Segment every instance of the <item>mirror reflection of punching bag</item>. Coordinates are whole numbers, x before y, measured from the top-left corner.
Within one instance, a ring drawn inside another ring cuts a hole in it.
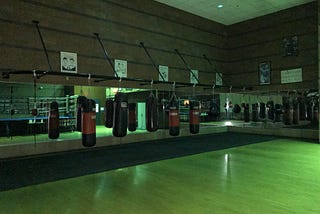
[[[179,103],[177,98],[175,94],[173,94],[170,100],[169,105],[169,134],[172,136],[178,136],[180,131],[180,126],[179,109]]]
[[[189,109],[190,107],[189,114],[189,127],[190,133],[194,134],[199,133],[200,114],[200,105],[199,101],[194,100],[190,100],[190,102]]]
[[[129,110],[128,119],[128,130],[131,132],[136,131],[136,103],[129,103],[128,106],[128,112]]]
[[[82,116],[81,117],[83,105],[87,98],[84,96],[79,96],[77,99],[77,105],[76,120],[76,130],[80,132],[81,132],[82,128],[81,124]]]
[[[56,101],[52,101],[54,102],[51,102],[50,107],[48,118],[48,137],[51,139],[56,139],[58,138],[60,133],[59,128],[59,109],[58,104]]]
[[[249,122],[250,120],[250,119],[249,104],[245,103],[242,104],[242,105],[244,109],[244,122]]]
[[[262,102],[261,101],[260,106],[259,117],[263,119],[266,117],[266,104]]]
[[[113,117],[114,107],[114,103],[113,99],[109,98],[111,99],[107,99],[105,103],[105,127],[110,128],[112,128],[113,124]]]
[[[157,99],[154,95],[152,91],[151,91],[149,96],[147,97],[146,102],[146,127],[147,131],[152,132],[156,131],[157,130],[159,126],[159,121],[158,123],[159,118],[159,114],[157,104]]]
[[[259,104],[256,103],[252,104],[252,120],[253,122],[257,122],[258,120],[258,105]]]
[[[82,142],[83,146],[87,147],[91,147],[95,145],[96,143],[96,111],[95,107],[96,104],[94,100],[90,99],[86,99],[83,104],[82,113],[82,122],[81,120],[82,126]]]
[[[276,122],[280,122],[281,121],[282,107],[280,104],[275,104],[275,116],[274,121]]]
[[[114,107],[113,127],[113,136],[118,137],[124,137],[127,133],[128,113],[128,102],[124,94],[120,92],[117,92],[115,96]]]
[[[300,114],[299,107],[299,103],[297,99],[294,99],[293,102],[293,116],[292,123],[295,124],[299,124],[299,118]]]

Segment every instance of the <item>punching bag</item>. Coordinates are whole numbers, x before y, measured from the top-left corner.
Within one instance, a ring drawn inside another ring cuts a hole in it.
[[[111,99],[107,99],[105,103],[105,127],[110,128],[112,128],[113,124],[113,117],[114,107],[114,103],[113,99],[109,98]]]
[[[154,95],[152,91],[151,91],[150,95],[147,97],[146,102],[146,127],[147,131],[152,132],[156,131],[157,130],[159,126],[159,121],[158,123],[159,118],[159,114],[157,106],[157,99]]]
[[[252,120],[253,122],[257,122],[258,120],[258,105],[259,104],[256,103],[252,104]]]
[[[266,104],[262,102],[261,104],[260,102],[260,106],[259,117],[263,119],[266,117]]]
[[[274,115],[275,111],[274,106],[274,102],[272,101],[268,101],[267,104],[267,110],[268,108],[267,113],[269,121],[270,120],[274,120]]]
[[[95,107],[96,104],[94,100],[90,99],[87,99],[83,102],[82,107],[82,118],[81,122],[82,126],[82,145],[86,147],[91,147],[95,145],[96,143],[96,111]]]
[[[284,108],[283,121],[285,125],[291,125],[293,121],[293,110],[292,105],[288,102],[284,104]]]
[[[313,100],[312,100],[308,103],[307,110],[307,120],[312,121],[314,120],[314,107],[315,105]]]
[[[48,118],[48,137],[51,139],[56,139],[58,138],[60,133],[59,128],[59,111],[58,104],[56,101],[52,101],[54,102],[51,102],[50,107]]]
[[[299,97],[298,101],[299,103],[299,119],[302,120],[306,120],[307,118],[307,109],[305,99],[303,97]]]
[[[128,121],[128,130],[132,132],[135,131],[136,131],[136,103],[129,103],[128,106],[128,112],[129,110],[128,118],[129,116]]]
[[[180,131],[180,126],[179,109],[179,102],[175,94],[173,94],[170,100],[169,105],[169,134],[172,136],[178,136]]]
[[[241,107],[237,104],[236,103],[233,109],[233,112],[236,113],[240,113],[241,111]]]
[[[82,118],[81,114],[82,112],[83,104],[86,100],[87,98],[84,96],[79,96],[77,99],[77,105],[76,120],[76,130],[80,132],[81,132],[82,128],[81,127],[81,122]]]
[[[250,120],[250,119],[249,104],[245,103],[241,104],[243,105],[244,111],[244,122],[249,122]]]
[[[218,104],[216,103],[218,102],[212,101],[210,104],[210,105],[208,113],[209,117],[210,117],[214,120],[218,120],[218,119],[220,115],[220,108]]]
[[[194,100],[190,100],[189,109],[189,127],[190,133],[195,134],[199,132],[200,114],[200,105],[199,101]]]
[[[314,113],[313,120],[314,123],[318,123],[319,119],[319,102],[315,101],[314,107],[313,110],[314,108],[313,113]]]
[[[293,102],[293,116],[292,123],[295,124],[299,124],[299,115],[300,117],[299,103],[297,99],[294,99]]]
[[[280,122],[281,121],[282,107],[280,104],[275,104],[275,116],[274,121],[276,122]]]
[[[128,103],[127,99],[123,93],[119,92],[117,92],[115,96],[114,105],[113,125],[113,136],[118,137],[122,137],[126,136],[127,132],[128,116]]]

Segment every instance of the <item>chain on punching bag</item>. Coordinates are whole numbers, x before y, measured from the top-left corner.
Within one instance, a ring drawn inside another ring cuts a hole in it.
[[[95,101],[91,99],[86,99],[83,103],[82,111],[81,116],[82,114],[82,122],[81,120],[82,128],[82,142],[83,146],[87,147],[91,147],[95,145],[96,143],[96,108],[95,110],[96,105]]]
[[[152,132],[156,131],[157,130],[159,126],[159,121],[158,123],[159,118],[159,114],[157,104],[157,99],[154,95],[152,90],[146,100],[146,127],[147,131]]]
[[[189,127],[190,133],[194,134],[199,133],[200,114],[200,105],[199,101],[195,100],[190,100],[189,109],[190,107],[189,114]]]
[[[128,102],[124,94],[120,92],[117,92],[115,96],[114,107],[113,127],[113,136],[118,137],[122,137],[126,136],[127,132],[128,116]]]
[[[54,102],[51,102],[50,107],[48,118],[48,137],[51,139],[56,139],[58,138],[60,133],[59,128],[59,109],[58,104],[56,101],[52,101]]]
[[[128,121],[128,129],[131,133],[132,132],[136,131],[136,103],[129,103],[128,106],[128,112],[129,110],[128,118],[129,116]]]
[[[112,98],[108,99],[107,99],[105,103],[105,127],[110,128],[112,128],[113,124],[113,118],[114,106],[114,102]]]
[[[180,126],[179,109],[179,102],[175,94],[174,92],[170,100],[169,105],[169,134],[172,136],[178,136],[180,131]]]
[[[84,104],[87,98],[84,96],[80,96],[77,98],[77,102],[76,106],[77,104],[76,120],[76,130],[80,132],[82,131],[81,121],[82,119],[82,114],[81,116],[82,112],[83,104]]]

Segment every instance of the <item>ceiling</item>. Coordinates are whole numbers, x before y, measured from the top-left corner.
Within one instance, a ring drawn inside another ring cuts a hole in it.
[[[229,25],[243,21],[275,12],[292,7],[303,4],[311,2],[316,0],[154,0],[159,2],[188,12],[223,24]],[[224,6],[218,9],[218,5],[222,5]]]

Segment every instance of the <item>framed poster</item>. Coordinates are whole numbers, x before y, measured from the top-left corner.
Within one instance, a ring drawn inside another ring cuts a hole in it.
[[[60,56],[61,72],[77,73],[77,55],[76,53],[66,52],[60,52]]]
[[[114,67],[116,72],[119,78],[120,77],[127,77],[127,61],[125,60],[115,59],[114,63]]]
[[[269,84],[270,84],[271,80],[271,62],[267,61],[269,62],[261,62],[259,65],[259,81],[260,85]]]

